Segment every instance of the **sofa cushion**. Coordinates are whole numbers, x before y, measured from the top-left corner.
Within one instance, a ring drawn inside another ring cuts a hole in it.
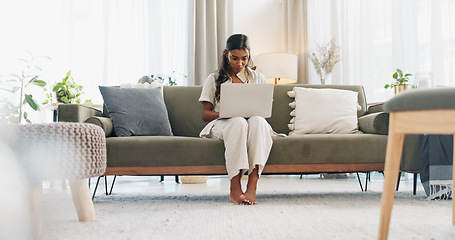
[[[287,137],[273,139],[273,146],[266,166],[276,164],[331,164],[354,163],[384,163],[387,141],[387,135],[369,134],[306,134],[304,135],[294,135]]]
[[[296,109],[291,112],[292,118],[289,125],[291,131],[289,135],[298,134],[303,134],[314,133],[318,134],[337,133],[358,133],[358,127],[357,112],[359,107],[357,97],[358,93],[353,91],[336,89],[317,89],[296,87],[288,93],[290,97],[295,97],[295,101],[289,105]]]
[[[166,136],[133,136],[124,138],[115,137],[106,139],[107,147],[108,167],[143,167],[182,166],[198,166],[225,165],[224,154],[225,150],[223,141],[215,139],[194,137]],[[286,137],[273,138],[273,146],[266,166],[277,164],[320,164],[369,163],[384,163],[387,140],[387,135],[367,134],[308,134]]]
[[[198,100],[201,94],[202,86],[164,86],[164,98],[173,132],[175,136],[182,136],[199,137],[200,131],[204,128],[207,123],[202,120],[202,104]]]
[[[266,119],[275,131],[279,133],[283,133],[288,134],[290,131],[288,127],[291,117],[289,114],[292,110],[288,104],[294,100],[288,96],[286,92],[293,90],[294,87],[301,87],[321,89],[331,88],[332,89],[340,89],[353,91],[358,92],[358,102],[361,107],[362,108],[356,112],[358,117],[362,116],[366,114],[367,106],[366,100],[363,87],[359,85],[323,85],[293,84],[283,84],[281,85],[275,85],[274,94],[274,98],[271,118]]]
[[[149,89],[139,88],[125,88],[109,87],[99,86],[100,90],[104,100],[104,103],[112,120],[115,135],[119,137],[132,136],[155,136],[159,135],[164,136],[168,136],[172,135],[171,127],[169,122],[167,110],[165,106],[161,88],[153,88]]]
[[[193,137],[169,136],[130,136],[132,137],[121,138],[115,137],[106,139],[107,145],[108,167],[142,167],[165,166],[196,166],[221,165],[225,165],[224,154],[224,142],[216,139]]]

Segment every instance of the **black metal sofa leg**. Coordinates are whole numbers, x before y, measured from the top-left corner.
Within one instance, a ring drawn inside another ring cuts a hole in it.
[[[356,173],[360,187],[362,192],[364,191],[363,188],[360,178],[359,174],[357,171]]]
[[[401,178],[401,174],[403,173],[399,172],[396,186],[396,191],[400,190],[399,189],[399,186]]]
[[[92,196],[92,200],[93,202],[97,189],[100,179],[102,176],[99,176],[96,183],[94,191]]]

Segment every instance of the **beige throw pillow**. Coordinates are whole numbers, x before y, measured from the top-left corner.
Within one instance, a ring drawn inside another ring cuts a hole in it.
[[[288,95],[295,98],[294,102],[290,103],[290,107],[295,108],[291,113],[292,119],[288,126],[291,131],[288,135],[305,134],[338,134],[359,133],[358,126],[357,112],[358,108],[358,93],[353,91],[336,89],[314,89],[310,88],[294,87],[293,91],[289,91]]]

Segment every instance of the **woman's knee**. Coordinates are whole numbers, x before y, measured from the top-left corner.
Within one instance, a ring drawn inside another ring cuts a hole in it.
[[[234,117],[230,119],[231,123],[229,123],[237,126],[243,126],[247,127],[248,125],[248,123],[246,119],[242,117]]]
[[[235,131],[244,132],[248,129],[248,123],[246,119],[242,117],[234,117],[230,119],[229,120],[229,125],[223,130],[226,131],[231,131],[235,129]]]
[[[248,124],[252,126],[267,126],[268,124],[268,123],[265,119],[265,118],[257,116],[253,116],[248,119]]]

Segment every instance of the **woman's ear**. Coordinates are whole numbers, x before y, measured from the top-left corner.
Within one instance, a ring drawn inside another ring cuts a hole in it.
[[[228,58],[228,51],[226,50],[225,49],[223,53],[226,58]]]

